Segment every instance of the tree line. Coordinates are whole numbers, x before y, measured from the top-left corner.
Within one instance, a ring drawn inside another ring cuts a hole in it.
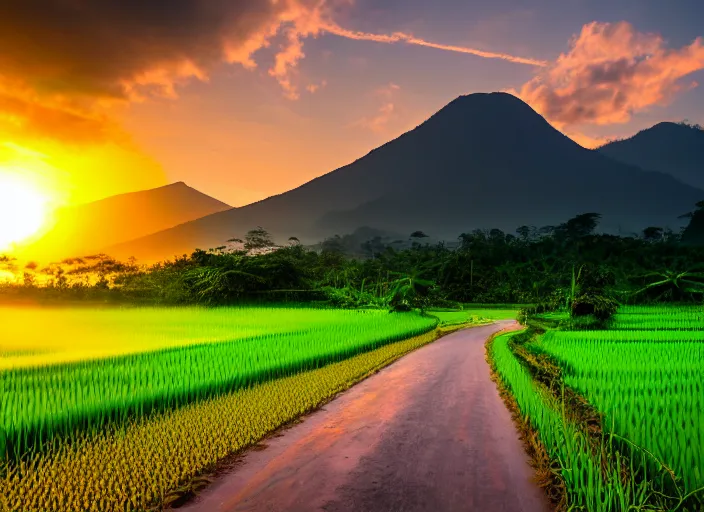
[[[618,303],[678,301],[701,301],[704,294],[704,201],[691,212],[689,226],[680,233],[656,227],[647,228],[638,236],[619,236],[595,233],[601,215],[594,213],[581,214],[557,226],[520,226],[513,235],[497,229],[477,230],[459,235],[457,247],[450,248],[444,243],[427,243],[425,232],[411,232],[405,247],[383,242],[378,236],[361,244],[360,250],[351,255],[346,237],[328,238],[315,248],[305,247],[293,236],[284,246],[276,246],[267,231],[261,227],[251,230],[244,239],[229,239],[225,245],[144,267],[133,260],[121,262],[104,255],[74,258],[43,267],[14,269],[23,274],[19,282],[0,285],[0,297],[11,300],[15,298],[91,300],[162,304],[200,304],[209,306],[258,302],[305,302],[341,307],[386,307],[400,310],[433,306],[454,307],[466,303],[507,303],[534,304],[543,309],[571,308],[575,312],[608,315]],[[9,268],[14,262],[6,256],[0,262]]]

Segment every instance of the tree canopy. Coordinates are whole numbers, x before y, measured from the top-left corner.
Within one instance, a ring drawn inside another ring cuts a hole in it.
[[[274,247],[272,237],[261,227],[249,231],[245,239],[247,251],[198,250],[177,259],[143,267],[134,262],[118,262],[104,255],[69,259],[48,265],[19,266],[8,257],[0,259],[6,267],[25,273],[15,283],[0,286],[0,295],[35,295],[78,298],[94,298],[176,304],[228,304],[245,301],[309,301],[349,307],[421,307],[467,303],[542,303],[554,308],[569,308],[581,303],[580,310],[612,307],[606,299],[627,302],[701,300],[704,289],[704,269],[700,268],[704,251],[692,234],[703,219],[704,203],[699,203],[682,235],[654,226],[646,228],[640,237],[597,234],[598,213],[584,213],[556,226],[519,226],[515,235],[497,229],[475,230],[460,235],[454,248],[443,243],[423,244],[387,240],[369,230],[366,243],[348,235],[330,237],[315,247],[304,247],[292,236],[284,247]]]

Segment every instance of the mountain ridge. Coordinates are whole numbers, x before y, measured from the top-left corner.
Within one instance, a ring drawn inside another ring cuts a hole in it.
[[[668,173],[684,183],[704,189],[704,131],[680,123],[660,122],[626,139],[611,142],[597,149],[601,154],[621,162],[635,165],[644,169]]]
[[[598,152],[584,148],[555,129],[526,103],[507,93],[479,93],[457,97],[415,128],[374,149],[355,161],[283,193],[234,210],[221,212],[129,242],[111,247],[110,251],[121,257],[134,255],[141,259],[159,259],[220,245],[228,238],[241,236],[252,227],[263,226],[278,238],[294,236],[311,243],[336,233],[345,234],[363,225],[390,231],[427,230],[440,237],[451,238],[477,227],[510,230],[524,224],[555,224],[584,211],[594,211],[604,214],[603,229],[633,231],[655,224],[677,226],[677,215],[704,196],[704,191],[683,184],[660,171],[647,172],[637,167],[617,162]]]
[[[200,192],[180,181],[151,189],[124,193],[69,207],[56,212],[56,222],[52,229],[33,244],[21,249],[23,253],[40,255],[45,258],[52,259],[86,255],[102,251],[106,247],[125,242],[155,233],[182,223],[233,208],[225,203]]]

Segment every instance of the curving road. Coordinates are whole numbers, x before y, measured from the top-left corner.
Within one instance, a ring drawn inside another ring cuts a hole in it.
[[[532,482],[533,473],[508,413],[497,392],[484,357],[484,342],[491,333],[516,324],[510,321],[456,332],[410,354],[342,394],[319,411],[307,416],[303,422],[266,441],[264,449],[247,451],[239,467],[219,479],[182,510],[196,512],[272,511],[379,512],[452,511],[505,512],[544,512],[549,510],[546,498]]]

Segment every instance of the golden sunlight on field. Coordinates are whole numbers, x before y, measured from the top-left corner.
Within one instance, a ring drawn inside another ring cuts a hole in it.
[[[0,168],[0,250],[9,250],[14,245],[27,239],[39,232],[47,224],[49,213],[49,198],[35,184],[25,179],[18,173],[5,171]]]

